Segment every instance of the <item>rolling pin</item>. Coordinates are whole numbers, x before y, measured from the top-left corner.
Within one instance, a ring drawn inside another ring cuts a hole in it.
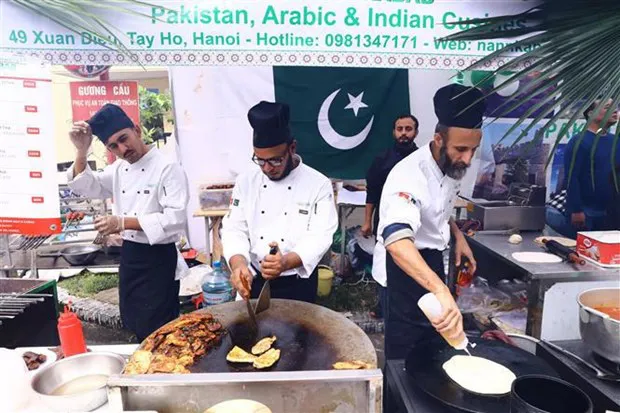
[[[585,265],[585,260],[579,256],[576,252],[554,240],[543,239],[542,242],[545,246],[548,251],[570,262],[581,265]]]

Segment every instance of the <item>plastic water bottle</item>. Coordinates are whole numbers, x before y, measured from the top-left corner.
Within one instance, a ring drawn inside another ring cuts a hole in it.
[[[213,263],[213,270],[206,275],[203,282],[202,287],[204,302],[207,306],[220,304],[234,300],[232,285],[228,274],[223,270],[219,261]]]

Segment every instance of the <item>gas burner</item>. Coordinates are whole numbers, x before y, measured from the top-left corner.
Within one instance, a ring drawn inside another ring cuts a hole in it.
[[[605,358],[593,352],[591,353],[595,365],[605,372],[607,373],[619,375],[620,373],[620,364],[616,363]]]

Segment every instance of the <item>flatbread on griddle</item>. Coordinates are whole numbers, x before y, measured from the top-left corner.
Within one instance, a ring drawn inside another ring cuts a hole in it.
[[[234,346],[232,350],[228,353],[226,358],[228,362],[239,363],[253,363],[257,357],[248,353],[244,350],[237,346]]]
[[[251,350],[251,353],[258,356],[268,351],[276,340],[276,336],[271,336],[273,337],[266,337],[262,339],[253,346]]]
[[[280,350],[272,348],[266,352],[259,357],[254,360],[253,365],[254,368],[261,369],[268,368],[272,366],[279,360],[280,356]]]
[[[355,361],[350,361],[338,362],[334,363],[332,367],[335,369],[340,370],[349,370],[366,369],[370,369],[373,367],[368,363],[366,363],[362,361],[357,360]]]
[[[509,393],[511,390],[512,383],[516,378],[515,374],[507,368],[493,361],[480,357],[464,355],[455,355],[442,366],[448,377],[461,387],[466,390],[474,393],[486,395],[500,395]]]

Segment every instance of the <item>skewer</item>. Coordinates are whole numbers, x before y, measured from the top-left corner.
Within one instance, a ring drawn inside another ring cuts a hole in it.
[[[22,248],[22,250],[28,250],[32,242],[32,237],[28,236],[25,244]]]
[[[29,240],[28,236],[21,236],[21,241],[17,249],[18,250],[22,250],[28,242]]]

